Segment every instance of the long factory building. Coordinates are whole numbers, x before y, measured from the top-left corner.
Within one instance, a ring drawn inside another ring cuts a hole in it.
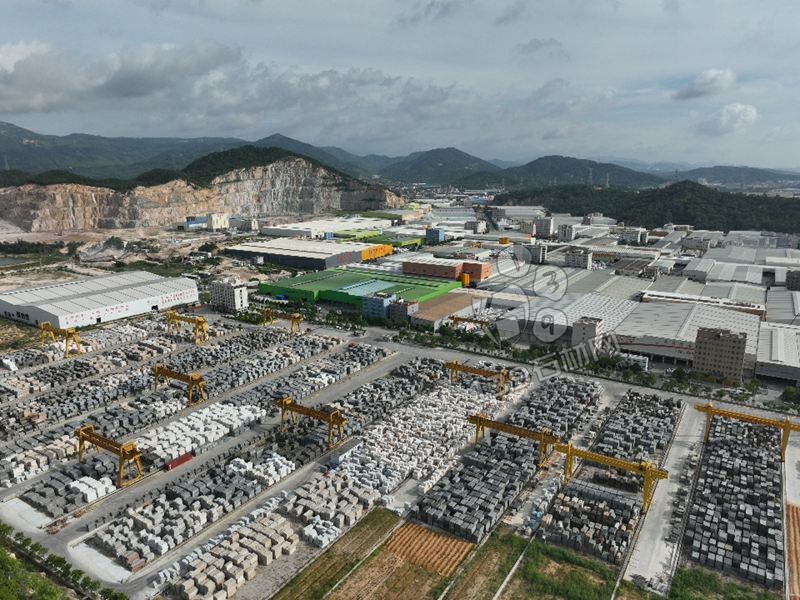
[[[121,273],[0,293],[0,315],[13,320],[36,326],[45,321],[62,328],[87,326],[166,309],[199,301],[196,282],[186,278],[170,278],[143,271],[131,271]]]
[[[394,248],[389,244],[375,244],[352,242],[341,242],[284,238],[265,241],[249,242],[230,247],[225,252],[239,257],[251,259],[259,259],[272,264],[306,270],[323,270],[376,259],[392,254]]]

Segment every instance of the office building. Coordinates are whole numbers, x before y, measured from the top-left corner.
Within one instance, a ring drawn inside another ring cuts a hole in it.
[[[697,331],[695,343],[693,363],[693,370],[698,372],[715,376],[726,380],[741,381],[744,370],[745,354],[747,343],[747,334],[743,332],[733,332],[728,329],[700,327]]]
[[[211,306],[229,313],[235,313],[246,310],[249,307],[247,286],[245,282],[234,279],[226,279],[224,280],[213,281],[210,285],[211,301]]]

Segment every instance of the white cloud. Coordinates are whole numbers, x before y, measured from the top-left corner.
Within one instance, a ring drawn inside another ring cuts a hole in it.
[[[732,89],[736,83],[736,73],[730,68],[724,69],[709,69],[703,72],[694,79],[690,84],[676,92],[673,96],[674,99],[679,100],[691,99],[715,94]]]
[[[748,104],[737,103],[733,103],[724,106],[713,116],[699,123],[698,128],[698,132],[707,135],[717,136],[724,135],[747,128],[752,125],[758,120],[760,116],[756,107]]]
[[[10,43],[0,44],[0,71],[4,71],[9,72],[13,71],[17,63],[33,55],[46,53],[48,50],[48,45],[38,41],[25,42],[21,41],[16,43]]]

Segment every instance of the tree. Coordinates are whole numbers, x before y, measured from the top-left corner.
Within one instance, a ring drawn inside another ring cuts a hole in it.
[[[684,382],[688,381],[689,376],[688,372],[684,369],[679,367],[673,371],[672,378],[679,382]]]
[[[787,403],[796,405],[800,405],[800,388],[790,386],[784,389],[780,396],[780,400]]]

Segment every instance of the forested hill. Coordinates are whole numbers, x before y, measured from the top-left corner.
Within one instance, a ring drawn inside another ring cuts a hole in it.
[[[587,186],[565,186],[513,192],[496,197],[496,204],[542,205],[554,212],[581,215],[592,212],[599,212],[630,225],[639,225],[650,228],[659,227],[667,223],[690,224],[699,229],[728,230],[761,230],[794,233],[800,232],[800,199],[723,192],[691,182],[683,181],[664,188],[645,190],[591,188]]]
[[[86,177],[67,171],[48,171],[41,173],[29,173],[22,171],[0,171],[0,188],[27,184],[50,185],[70,183],[91,186],[108,188],[120,191],[126,191],[138,186],[151,186],[163,184],[175,180],[183,180],[201,186],[206,186],[216,177],[237,169],[259,166],[267,166],[279,160],[290,158],[300,158],[336,174],[346,181],[354,178],[321,164],[314,159],[279,148],[258,148],[254,146],[242,146],[233,149],[209,154],[194,161],[181,170],[154,169],[141,174],[131,179],[97,179]]]

